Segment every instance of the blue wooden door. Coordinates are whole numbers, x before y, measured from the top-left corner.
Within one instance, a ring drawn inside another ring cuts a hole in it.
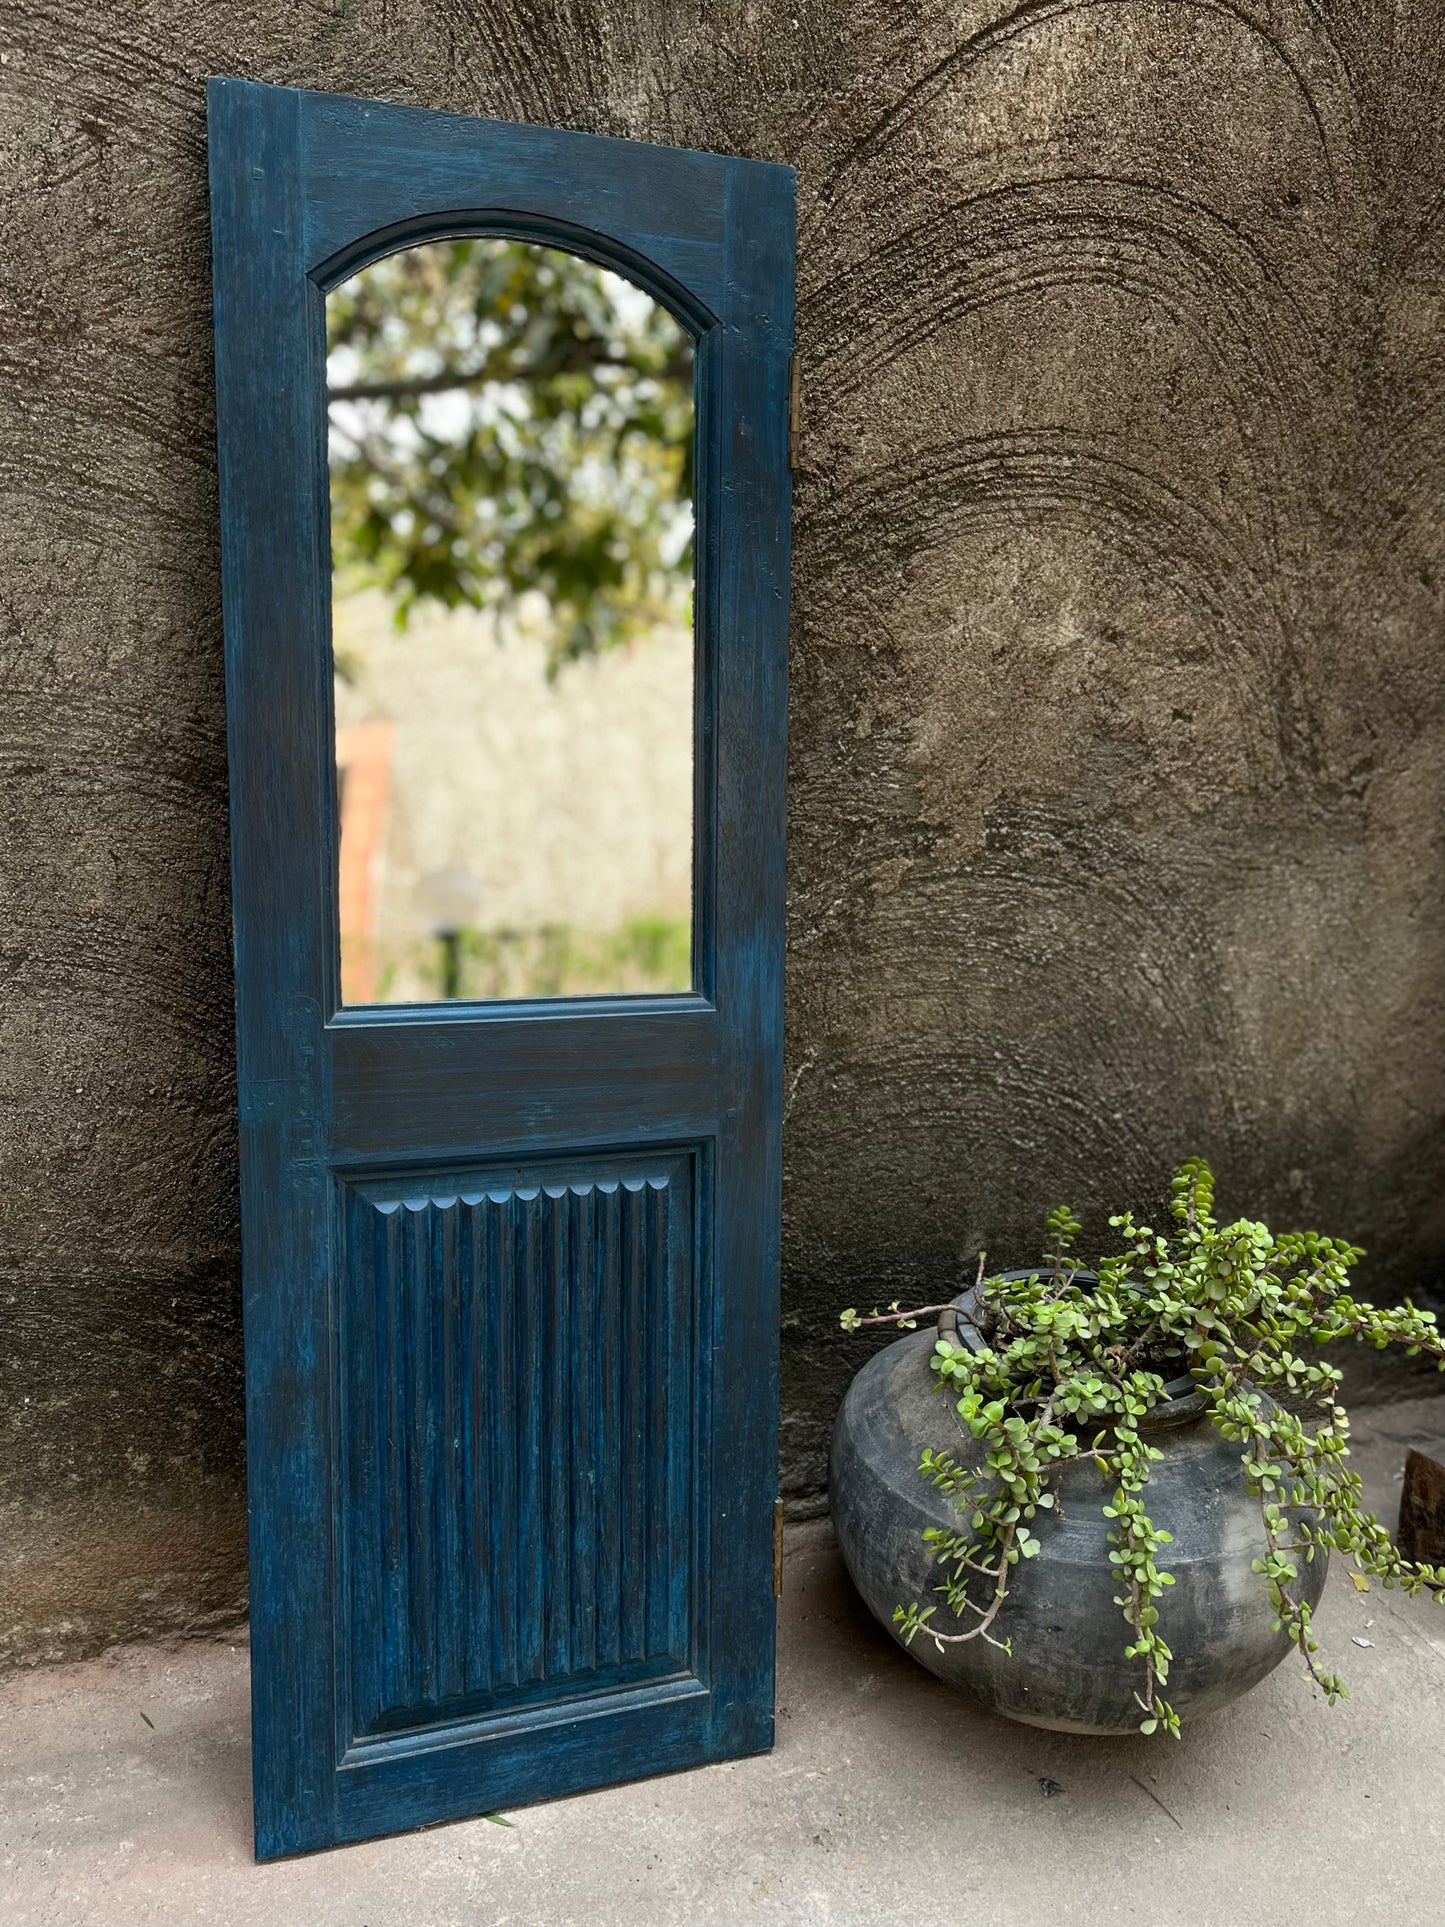
[[[785,696],[788,541],[787,413],[792,321],[793,175],[779,166],[217,79],[209,100],[242,1175],[257,1854],[272,1857],[768,1748],[772,1740]],[[357,1007],[341,1000],[331,674],[324,313],[327,290],[390,249],[460,234],[530,238],[610,266],[662,302],[692,338],[696,369],[696,646],[693,990],[670,995]]]

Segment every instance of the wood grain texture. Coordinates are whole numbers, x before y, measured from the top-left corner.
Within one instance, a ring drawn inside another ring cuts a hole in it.
[[[771,1523],[776,1492],[789,489],[786,425],[794,298],[794,179],[786,167],[219,78],[207,86],[231,827],[250,1531],[253,1780],[257,1855],[268,1858],[769,1747],[773,1728]],[[380,252],[455,232],[498,233],[581,250],[664,300],[697,341],[696,796],[695,992],[662,998],[341,1008],[337,814],[332,726],[324,302],[327,289]]]
[[[428,1186],[415,1180],[348,1181],[342,1188],[341,1421],[349,1615],[340,1670],[349,1683],[348,1743],[696,1671],[697,1414],[705,1371],[699,1360],[694,1158],[686,1156],[562,1163],[521,1183],[506,1171],[462,1170]]]
[[[4,706],[5,1294],[7,1649],[19,1658],[81,1650],[238,1603],[244,1575],[218,1518],[240,1506],[239,1336],[219,602],[211,410],[203,78],[217,71],[790,161],[799,167],[803,466],[797,478],[789,811],[791,915],[785,1265],[785,1471],[795,1494],[817,1490],[824,1431],[857,1355],[832,1335],[837,1306],[939,1288],[967,1250],[1025,1255],[1048,1204],[1154,1206],[1170,1158],[1204,1149],[1242,1209],[1340,1230],[1370,1245],[1374,1289],[1439,1291],[1445,1240],[1445,896],[1442,855],[1445,430],[1445,11],[1438,2],[1257,5],[808,0],[783,12],[692,0],[526,6],[434,0],[82,7],[73,0],[0,0],[7,247],[0,249]],[[146,1579],[106,1553],[117,1513],[170,1522],[190,1553]]]

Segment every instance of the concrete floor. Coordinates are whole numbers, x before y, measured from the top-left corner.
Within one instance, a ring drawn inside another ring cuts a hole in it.
[[[939,1687],[870,1624],[848,1590],[826,1521],[793,1531],[782,1607],[778,1745],[773,1755],[514,1812],[508,1827],[480,1820],[260,1868],[250,1858],[246,1646],[238,1640],[127,1648],[90,1663],[13,1677],[0,1686],[0,1920],[8,1927],[453,1927],[639,1927],[814,1923],[835,1927],[1106,1927],[1241,1927],[1260,1920],[1445,1924],[1445,1609],[1390,1594],[1357,1595],[1337,1570],[1321,1618],[1328,1658],[1352,1683],[1354,1699],[1329,1711],[1289,1662],[1242,1702],[1187,1731],[1183,1740],[1074,1740],[1007,1724]],[[1445,1454],[1445,1398],[1369,1411],[1357,1426],[1357,1459],[1377,1510],[1393,1522],[1406,1445]]]

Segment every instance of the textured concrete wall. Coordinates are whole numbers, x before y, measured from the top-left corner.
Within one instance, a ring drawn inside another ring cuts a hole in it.
[[[1435,1279],[1445,1247],[1441,635],[1445,474],[1445,8],[1352,0],[1027,0],[1023,6],[670,0],[238,0],[237,5],[0,0],[4,212],[0,267],[0,622],[3,626],[4,1427],[0,1633],[23,1659],[230,1611],[241,1597],[240,1396],[221,671],[201,83],[214,70],[788,159],[801,170],[800,328],[807,434],[796,509],[785,1476],[798,1491],[817,1481],[826,1415],[858,1354],[831,1335],[838,1305],[941,1287],[978,1243],[1010,1257],[1047,1203],[1151,1202],[1176,1154],[1207,1150],[1242,1208],[1318,1220],[1372,1244],[1381,1289]]]

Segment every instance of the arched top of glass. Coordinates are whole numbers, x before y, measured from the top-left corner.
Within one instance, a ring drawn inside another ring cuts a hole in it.
[[[661,303],[611,270],[551,247],[500,237],[465,237],[410,246],[365,266],[326,298],[343,1001],[349,1003],[681,990],[691,987],[693,672],[692,626],[693,356],[689,333]]]

